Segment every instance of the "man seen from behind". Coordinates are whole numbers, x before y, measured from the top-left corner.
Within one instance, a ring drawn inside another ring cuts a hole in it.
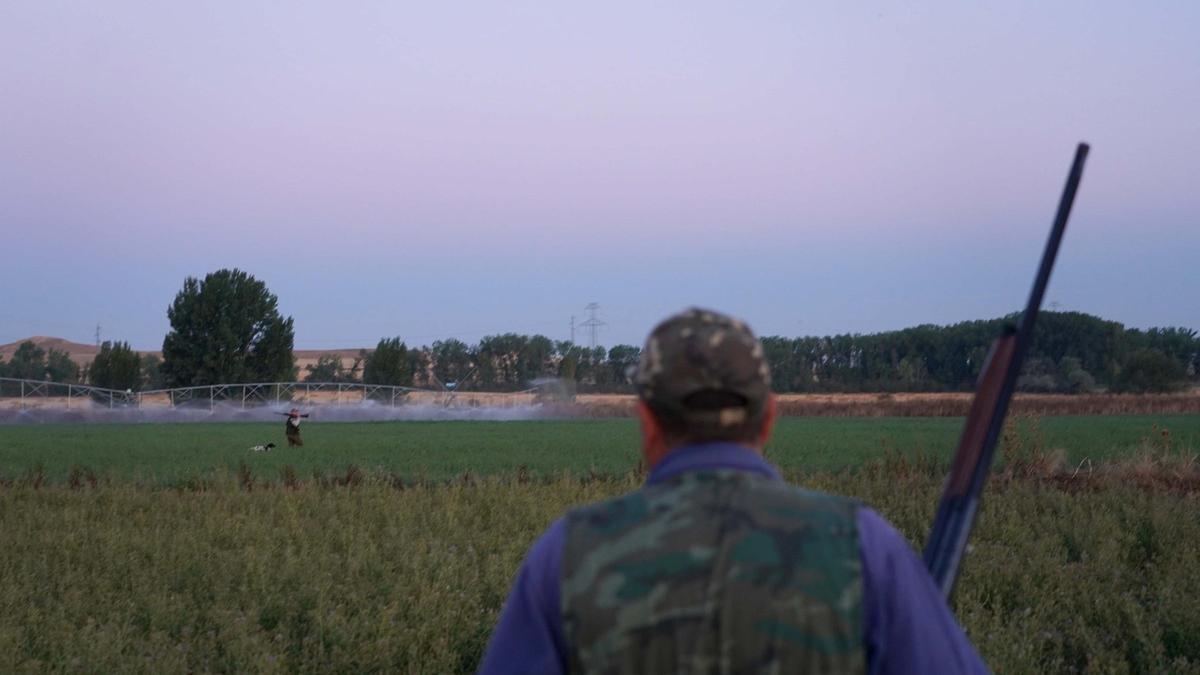
[[[761,343],[743,322],[714,312],[692,309],[664,320],[648,336],[635,377],[644,459],[650,470],[645,486],[630,494],[573,510],[555,522],[531,548],[517,576],[481,666],[481,673],[986,673],[986,668],[908,543],[874,511],[852,500],[789,486],[762,456],[777,414]]]

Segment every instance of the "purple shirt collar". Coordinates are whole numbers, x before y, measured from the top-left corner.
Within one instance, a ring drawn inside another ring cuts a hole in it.
[[[661,482],[688,471],[719,469],[727,469],[743,471],[759,474],[775,480],[781,480],[779,472],[759,454],[752,450],[739,444],[726,442],[715,442],[680,447],[670,452],[649,474],[646,483],[650,485]]]

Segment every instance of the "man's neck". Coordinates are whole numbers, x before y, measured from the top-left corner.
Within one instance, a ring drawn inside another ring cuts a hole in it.
[[[762,457],[766,457],[761,444],[736,441],[702,441],[700,442],[679,442],[651,450],[643,447],[643,457],[646,461],[647,466],[652,470],[656,468],[669,458],[677,453],[684,452],[697,448],[712,446],[730,447],[734,446]]]
[[[688,471],[722,469],[752,472],[776,478],[780,475],[763,457],[760,449],[750,446],[729,442],[714,442],[691,445],[678,446],[664,456],[657,464],[652,467],[647,478],[648,485],[658,482]]]

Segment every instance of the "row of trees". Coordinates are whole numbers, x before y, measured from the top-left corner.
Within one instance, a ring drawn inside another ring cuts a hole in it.
[[[584,348],[538,335],[530,336],[507,333],[483,338],[476,346],[454,339],[435,342],[432,346],[410,347],[398,337],[383,337],[372,351],[362,350],[348,367],[340,354],[323,354],[315,364],[306,367],[307,380],[327,382],[358,382],[407,386],[463,386],[498,391],[524,389],[542,377],[565,377],[595,389],[628,390],[627,369],[637,361],[640,349],[624,344],[609,350]],[[260,281],[242,271],[235,269],[214,272],[202,279],[188,278],[167,312],[171,328],[164,340],[161,376],[166,386],[186,386],[225,383],[286,381],[296,379],[293,319],[279,315],[277,297]]]
[[[48,351],[30,340],[21,343],[7,362],[0,358],[0,377],[66,383],[84,383],[100,387],[123,390],[136,390],[161,387],[160,358],[154,354],[140,355],[123,342],[104,342],[98,354],[91,363],[81,366],[70,358],[66,352],[51,348]]]
[[[53,349],[48,351],[30,341],[25,341],[19,345],[7,362],[0,358],[0,377],[34,380],[46,380],[55,382],[72,383],[80,382],[81,370],[78,364],[71,360],[66,352]]]
[[[158,356],[153,354],[138,355],[126,342],[106,342],[101,345],[101,349],[87,370],[88,382],[96,386],[121,390],[159,389],[166,386],[161,368],[162,362]]]
[[[373,351],[361,350],[348,367],[342,355],[332,353],[321,355],[316,364],[306,366],[306,379],[315,382],[351,382],[437,388],[467,387],[490,391],[512,391],[528,388],[547,378],[561,378],[575,383],[584,389],[599,391],[630,391],[627,370],[638,362],[640,348],[622,344],[607,350],[603,348],[589,349],[567,342],[555,342],[544,336],[508,333],[483,338],[477,345],[470,345],[454,338],[411,349],[398,337],[381,339]]]
[[[1000,319],[966,322],[948,326],[925,325],[877,334],[795,338],[769,337],[763,340],[777,390],[801,392],[876,391],[941,391],[970,389],[985,360],[990,343],[1005,323],[1016,320],[1015,315]],[[1195,382],[1200,366],[1200,341],[1195,330],[1176,328],[1142,330],[1125,328],[1122,324],[1075,312],[1045,312],[1041,313],[1018,387],[1026,391],[1061,392],[1084,392],[1102,389],[1117,391],[1170,391]]]
[[[90,369],[83,371],[62,352],[44,351],[32,343],[23,343],[7,364],[0,360],[0,376],[67,382],[85,380],[96,385],[119,389],[295,380],[299,375],[294,354],[293,318],[279,315],[277,297],[261,282],[240,269],[216,271],[202,279],[188,278],[167,312],[171,329],[164,339],[161,363],[153,356],[141,357],[124,342],[105,343]],[[622,392],[630,390],[629,369],[639,361],[640,348],[630,345],[591,349],[541,336],[508,333],[487,336],[472,346],[454,338],[419,347],[409,346],[398,337],[382,338],[372,351],[361,350],[348,368],[339,354],[327,354],[305,369],[308,380],[507,391],[529,388],[544,378],[559,378],[579,391]],[[771,335],[762,340],[777,392],[949,391],[970,389],[984,362],[991,341],[1014,316],[945,326],[925,325],[884,333],[791,338]],[[1042,312],[1018,387],[1025,391],[1079,393],[1093,391],[1170,391],[1196,383],[1200,365],[1200,341],[1195,330],[1180,328],[1137,330],[1079,312]]]
[[[991,341],[1015,315],[993,320],[966,322],[949,326],[925,325],[877,334],[790,338],[777,336],[762,338],[777,392],[963,391],[971,389],[985,360]],[[1195,331],[1184,328],[1126,329],[1122,324],[1075,312],[1044,312],[1040,318],[1018,387],[1026,392],[1083,393],[1103,390],[1123,392],[1173,391],[1196,383],[1200,368],[1200,339]],[[591,349],[537,335],[507,334],[485,337],[475,346],[453,339],[435,342],[431,347],[408,348],[396,337],[377,346],[404,355],[387,361],[396,365],[372,370],[371,355],[364,352],[362,381],[423,386],[463,382],[484,390],[525,389],[540,378],[559,377],[586,391],[622,392],[631,389],[627,371],[639,361],[640,349],[630,345]],[[342,370],[340,359],[331,355],[309,373],[311,379],[321,379],[321,364],[336,370],[333,380],[356,379],[356,369]]]

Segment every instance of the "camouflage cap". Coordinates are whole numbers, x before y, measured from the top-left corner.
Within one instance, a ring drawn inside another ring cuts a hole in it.
[[[744,427],[762,418],[770,392],[770,372],[764,357],[762,345],[747,325],[741,321],[719,313],[697,308],[692,308],[664,320],[648,335],[634,379],[639,397],[656,410],[667,412],[696,430]],[[722,407],[695,405],[696,395],[703,392],[723,394],[735,404]]]

